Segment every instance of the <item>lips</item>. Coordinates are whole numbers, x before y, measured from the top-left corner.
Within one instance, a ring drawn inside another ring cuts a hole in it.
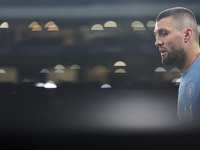
[[[162,56],[166,54],[167,52],[165,50],[161,49],[159,50],[161,54],[161,56]]]

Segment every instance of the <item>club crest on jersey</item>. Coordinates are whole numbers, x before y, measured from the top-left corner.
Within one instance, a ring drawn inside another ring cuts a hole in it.
[[[186,93],[188,98],[192,98],[193,94],[194,96],[195,90],[195,86],[193,82],[191,82],[187,87]]]

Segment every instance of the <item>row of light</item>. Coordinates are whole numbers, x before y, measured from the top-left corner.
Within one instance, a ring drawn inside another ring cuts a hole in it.
[[[45,83],[36,83],[35,86],[37,87],[50,89],[55,88],[57,88],[57,86],[53,81],[49,81]],[[172,83],[176,83],[174,84],[179,85],[181,81],[181,78],[176,78],[172,80]],[[105,84],[104,84],[100,87],[103,89],[108,89],[113,87],[109,84],[107,83]]]
[[[57,25],[52,21],[51,21],[47,23],[46,24],[44,27],[49,29],[46,30],[51,31],[59,31],[59,29]],[[36,22],[32,22],[29,26],[29,28],[32,28],[32,31],[42,31],[42,29],[41,25],[37,24],[39,23],[35,21]]]
[[[166,69],[162,67],[157,67],[159,68],[156,68],[154,72],[167,72],[167,70]],[[179,72],[179,70],[175,67],[171,69],[171,72]]]
[[[116,22],[112,21],[108,21],[104,24],[104,27],[101,24],[96,24],[91,27],[91,30],[104,30],[104,28],[105,27],[117,27],[117,26]],[[51,21],[47,23],[46,22],[45,28],[49,28],[46,30],[51,31],[59,31],[59,29],[57,25],[52,21]],[[131,25],[134,29],[135,30],[145,30],[145,28],[142,22],[138,21],[134,21]],[[35,21],[33,22],[29,25],[29,28],[32,28],[32,31],[42,31],[42,29],[41,25],[37,24],[39,23]],[[147,23],[147,27],[152,28],[154,28],[155,24],[155,21],[150,21]],[[7,22],[5,22],[1,24],[0,28],[9,28],[9,26]]]
[[[49,81],[46,83],[36,83],[35,86],[37,87],[51,89],[57,88],[57,86],[53,81]],[[109,89],[113,87],[109,84],[107,82],[105,85],[104,83],[101,87],[101,89]],[[181,81],[181,78],[176,78],[172,80],[172,83],[176,83],[174,84],[179,85]]]
[[[104,27],[117,27],[117,26],[116,22],[112,21],[107,21],[104,25],[103,27],[101,24],[96,24],[91,27],[91,30],[103,30]],[[48,28],[48,31],[59,31],[59,29],[57,25],[52,21],[50,21],[43,27]],[[145,30],[145,28],[142,22],[138,21],[134,21],[131,25],[134,29],[135,30]],[[41,25],[37,24],[39,23],[35,21],[33,22],[29,25],[29,28],[32,28],[32,31],[42,31],[42,29]],[[155,24],[155,21],[150,21],[147,23],[147,27],[152,28],[154,28]],[[7,22],[3,22],[0,26],[0,28],[9,28],[9,24]]]
[[[49,81],[45,83],[35,83],[36,88],[37,87],[50,88],[57,88],[57,86],[53,81]],[[181,78],[176,78],[171,81],[171,82],[177,85],[179,85],[181,81]],[[112,87],[111,85],[106,83],[107,84],[104,84],[100,87],[103,88],[112,88]],[[155,70],[158,70],[155,72],[159,72],[160,69],[160,72],[163,72],[163,67],[161,70],[161,67],[159,67]],[[31,80],[29,79],[25,79],[21,82],[28,83],[26,82],[31,82]],[[2,69],[0,69],[0,73],[6,73],[6,71]],[[122,72],[124,71],[120,72],[121,68],[120,70],[119,68],[118,73],[124,73]],[[59,67],[63,66],[61,65],[59,65],[58,67],[58,64],[56,68]],[[175,69],[172,69],[172,71],[175,71]],[[117,71],[116,72],[117,74]]]
[[[66,68],[62,65],[59,64],[54,67],[55,70],[54,73],[64,73],[64,70]],[[117,61],[114,65],[114,66],[119,67],[126,66],[126,64],[122,61]],[[107,70],[104,66],[100,65],[96,65],[98,66],[94,67],[95,70]],[[71,66],[70,69],[74,70],[81,69],[81,67],[79,65],[75,64]],[[114,72],[117,73],[126,73],[126,72],[125,70],[120,68],[121,69],[118,69]],[[45,68],[41,70],[40,73],[49,73],[49,70]]]
[[[113,65],[116,66],[126,66],[126,64],[122,61],[118,61]],[[65,67],[63,65],[59,64],[55,66],[54,69],[65,69]],[[81,67],[79,65],[75,64],[71,66],[70,69],[81,69]],[[4,69],[0,69],[0,73],[6,73]],[[45,72],[40,72],[43,73]],[[97,66],[96,68],[98,68]],[[45,70],[44,69],[44,71],[45,71]]]
[[[54,73],[64,73],[64,71],[65,67],[63,65],[59,64],[54,67],[55,71]],[[113,65],[116,67],[120,67],[127,66],[125,65],[127,64],[122,61],[118,61]],[[157,67],[154,71],[155,72],[167,72],[165,68],[161,67]],[[81,67],[79,65],[75,64],[71,66],[70,69],[73,70],[81,69]],[[94,67],[94,69],[99,70],[106,70],[106,68],[105,67],[101,65],[96,65],[98,66]],[[117,73],[126,73],[126,71],[125,70],[120,68],[121,69],[118,69],[114,72]],[[45,68],[41,70],[40,73],[50,73],[48,69]],[[171,72],[178,72],[179,70],[175,67],[171,69]],[[5,73],[7,72],[3,69],[0,69],[0,73]]]
[[[53,89],[57,88],[57,86],[53,81],[49,81],[45,83],[36,83],[35,86],[38,87],[42,88]],[[105,89],[109,88],[113,88],[112,87],[111,85],[106,83],[107,84],[104,84],[100,87],[103,89],[107,88]]]
[[[166,72],[166,69],[162,67],[157,67],[159,68],[156,68],[154,72],[155,72],[159,73],[160,71],[160,73],[165,72]],[[125,69],[120,68],[116,70],[115,73],[126,73]],[[56,73],[64,73],[64,69],[57,69],[53,72]],[[49,73],[51,72],[47,69],[45,68],[41,70],[40,73]],[[93,69],[99,70],[97,69],[101,70],[99,69],[104,70],[105,70],[107,69],[101,66],[97,66]],[[172,67],[171,72],[178,72],[177,68],[173,68]],[[3,69],[0,69],[0,74],[3,74],[7,72]],[[72,68],[75,69],[81,69],[79,68]],[[70,69],[72,69],[71,66]]]
[[[91,30],[104,30],[104,27],[117,27],[117,23],[113,21],[107,21],[104,25],[103,27],[101,24],[96,24],[91,27]],[[142,22],[138,21],[134,21],[133,23],[132,21],[131,27],[133,27],[133,30],[146,30],[144,24]],[[45,28],[49,28],[46,30],[51,31],[59,31],[59,27],[52,21],[48,21],[50,22],[46,23]],[[29,28],[32,28],[32,31],[42,31],[42,29],[41,25],[40,25],[35,21],[33,22],[29,25]],[[155,21],[149,21],[146,25],[149,29],[153,29],[155,26]],[[9,26],[8,22],[3,22],[0,26],[0,28],[9,28]],[[198,25],[198,31],[200,35],[200,25]]]
[[[116,70],[115,73],[127,73],[125,69],[120,68]],[[43,74],[47,73],[46,74],[51,72],[47,69],[45,68],[44,68],[39,72],[41,73],[45,73]],[[57,69],[53,72],[56,73],[65,73],[64,69]],[[98,68],[93,68],[96,70],[104,70],[109,72],[109,70],[103,67],[101,68],[96,69]],[[0,73],[1,73],[1,72],[0,71]]]
[[[54,69],[55,69],[54,73],[64,73],[65,66],[64,68],[64,66],[59,64],[60,65],[55,66]],[[109,72],[109,70],[105,68],[105,67],[101,65],[97,65],[97,66],[93,68],[96,70],[104,70]],[[114,65],[114,66],[123,67],[121,66],[126,66],[126,64],[124,62],[120,61],[116,62]],[[69,68],[73,70],[81,69],[81,68],[80,66],[75,64],[76,65],[73,65]],[[115,73],[126,73],[126,71],[124,69],[120,68],[116,70]],[[45,68],[41,70],[40,73],[50,73],[48,69]]]
[[[51,31],[59,31],[59,29],[57,25],[52,21],[51,21],[47,23],[46,24],[44,27],[49,29],[46,30]],[[41,25],[40,25],[35,21],[33,22],[29,25],[29,28],[32,28],[32,31],[42,31],[42,29]],[[0,28],[9,28],[9,24],[7,22],[3,22],[0,26]]]
[[[104,25],[104,26],[100,24],[96,24],[91,27],[91,30],[104,30],[104,27],[117,27],[117,26],[116,22],[112,21],[107,21]],[[134,21],[133,23],[132,21],[131,27],[133,27],[133,30],[146,30],[146,29],[143,23],[139,21]],[[153,29],[155,26],[155,21],[149,21],[146,26],[150,29]]]

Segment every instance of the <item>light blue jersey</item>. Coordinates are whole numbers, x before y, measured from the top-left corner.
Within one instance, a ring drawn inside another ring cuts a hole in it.
[[[200,58],[199,56],[196,60],[188,70],[182,74],[181,75],[181,82],[179,87],[178,104],[178,110],[177,108],[179,121],[180,123],[185,122],[194,122],[192,123],[200,122]]]

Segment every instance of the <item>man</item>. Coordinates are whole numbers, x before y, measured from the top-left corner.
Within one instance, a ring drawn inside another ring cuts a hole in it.
[[[181,76],[181,82],[179,87],[178,104],[178,110],[177,108],[178,118],[180,123],[199,123],[200,121],[200,60],[199,53],[200,55],[199,41],[199,37],[197,23],[196,19],[193,13],[189,10],[185,8],[179,7],[174,7],[176,8],[171,8],[163,11],[157,16],[156,21],[154,32],[156,40],[155,45],[159,47],[159,50],[161,54],[161,62],[165,65],[175,65],[179,69]]]

